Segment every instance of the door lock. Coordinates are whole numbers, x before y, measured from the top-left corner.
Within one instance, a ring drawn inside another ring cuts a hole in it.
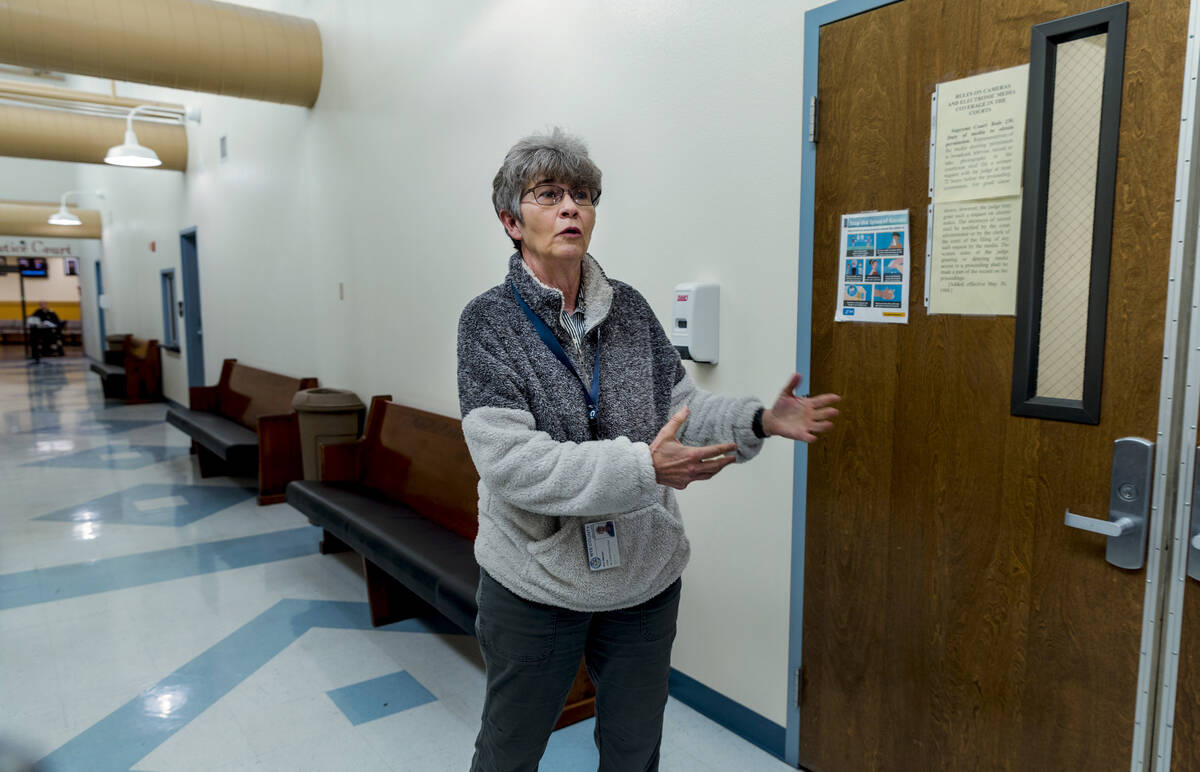
[[[1070,527],[1102,534],[1108,537],[1106,558],[1109,563],[1125,569],[1141,569],[1145,561],[1153,464],[1153,443],[1135,436],[1115,440],[1114,447],[1108,520],[1104,520],[1075,514],[1066,509],[1064,524]],[[1193,514],[1193,532],[1200,538],[1200,524]],[[1200,571],[1200,558],[1193,554],[1197,562]],[[1192,552],[1200,552],[1200,547]]]

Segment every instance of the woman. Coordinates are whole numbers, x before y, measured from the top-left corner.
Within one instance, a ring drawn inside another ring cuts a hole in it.
[[[558,131],[524,138],[511,148],[493,181],[493,204],[515,247],[504,282],[469,302],[459,321],[458,377],[464,434],[480,476],[479,531],[474,550],[481,568],[476,628],[487,671],[487,692],[472,770],[535,770],[583,655],[597,692],[595,737],[602,770],[654,770],[657,764],[682,573],[690,551],[673,491],[757,455],[764,438],[773,434],[808,441],[831,426],[837,396],[796,397],[800,376],[794,374],[769,410],[753,398],[730,399],[698,390],[645,299],[629,285],[608,278],[587,251],[601,190],[601,175],[580,140]]]

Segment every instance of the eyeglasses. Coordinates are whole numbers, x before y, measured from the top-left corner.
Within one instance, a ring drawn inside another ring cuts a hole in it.
[[[558,205],[562,200],[565,193],[569,193],[574,202],[580,206],[593,207],[598,203],[601,193],[599,189],[585,188],[572,188],[568,189],[562,186],[553,184],[540,184],[526,190],[522,195],[522,199],[532,191],[532,203],[544,207],[550,207]]]

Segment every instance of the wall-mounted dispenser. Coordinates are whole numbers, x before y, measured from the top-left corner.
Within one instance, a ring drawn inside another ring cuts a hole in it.
[[[719,310],[720,286],[714,283],[687,282],[676,285],[671,330],[671,340],[682,358],[704,363],[714,364],[718,362],[719,346]]]

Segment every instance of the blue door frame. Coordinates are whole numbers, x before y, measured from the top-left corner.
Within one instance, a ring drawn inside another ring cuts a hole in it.
[[[789,692],[784,759],[793,766],[798,765],[800,720],[798,671],[802,666],[802,640],[808,447],[805,443],[794,443],[793,482],[792,552],[790,590],[788,673]],[[796,372],[809,374],[811,365],[811,336],[816,169],[816,145],[808,140],[810,127],[806,126],[802,141],[800,238],[798,262]],[[820,30],[822,26],[899,2],[901,0],[837,0],[806,12],[804,25],[803,104],[810,121],[813,114],[807,107],[817,95]]]
[[[181,271],[183,288],[184,314],[184,335],[189,386],[205,386],[201,307],[198,268],[197,229],[193,227],[180,232]]]

